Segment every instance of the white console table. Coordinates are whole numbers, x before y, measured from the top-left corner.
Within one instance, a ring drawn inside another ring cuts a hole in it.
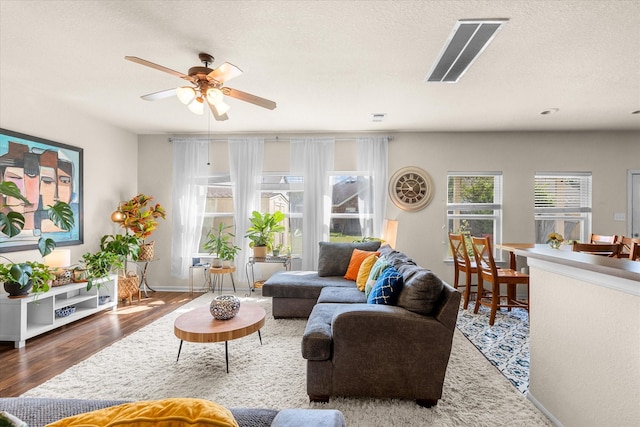
[[[50,288],[48,292],[36,295],[30,294],[23,298],[9,298],[7,294],[0,295],[0,341],[13,341],[16,348],[24,347],[27,339],[41,334],[106,309],[115,309],[117,305],[117,275],[111,275],[103,280],[99,290],[95,285],[87,292],[87,282],[74,283]],[[65,317],[56,317],[55,310],[74,305],[75,312]],[[99,305],[99,296],[105,296],[110,295],[110,301]]]

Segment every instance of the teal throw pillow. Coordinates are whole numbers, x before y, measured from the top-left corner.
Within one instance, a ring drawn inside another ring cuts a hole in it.
[[[367,299],[367,303],[374,304],[395,305],[403,286],[403,276],[393,267],[387,267],[382,273],[376,282]]]
[[[373,287],[380,276],[384,270],[391,266],[390,265],[386,258],[381,256],[374,264],[371,269],[367,280],[365,286],[365,296],[368,297]]]

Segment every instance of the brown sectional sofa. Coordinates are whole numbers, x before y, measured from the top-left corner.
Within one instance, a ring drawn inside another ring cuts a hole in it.
[[[281,272],[272,276],[263,286],[263,295],[273,297],[274,317],[304,317],[308,319],[302,342],[302,355],[307,361],[307,392],[311,401],[328,401],[330,396],[363,396],[381,398],[413,399],[423,406],[434,406],[441,397],[444,378],[449,358],[461,294],[430,271],[419,266],[408,256],[387,246],[380,247],[378,242],[348,244],[321,243],[318,272],[302,271]],[[395,305],[368,304],[364,293],[356,288],[355,282],[342,277],[347,268],[351,252],[355,249],[378,251],[402,275],[403,284]]]

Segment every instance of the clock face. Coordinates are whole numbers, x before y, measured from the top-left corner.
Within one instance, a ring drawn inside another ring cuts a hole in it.
[[[399,170],[391,177],[389,184],[389,193],[391,198],[396,205],[403,210],[414,211],[422,209],[428,205],[431,200],[433,193],[433,184],[428,174],[422,169],[415,167],[407,167]]]

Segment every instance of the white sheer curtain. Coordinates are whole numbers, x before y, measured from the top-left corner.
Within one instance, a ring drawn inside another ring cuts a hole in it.
[[[357,137],[357,169],[369,176],[361,184],[364,188],[360,188],[358,202],[363,236],[376,237],[381,237],[382,233],[387,199],[388,171],[388,137],[384,136]],[[373,220],[368,221],[365,215],[371,211]]]
[[[184,279],[188,277],[189,267],[192,263],[192,256],[198,252],[198,243],[201,235],[206,196],[206,190],[208,166],[206,164],[208,157],[208,141],[188,140],[172,140],[173,146],[173,160],[172,221],[173,231],[172,242],[171,275]]]
[[[250,224],[249,218],[253,210],[259,210],[259,181],[263,171],[264,143],[264,138],[230,138],[229,143],[229,159],[230,175],[233,186],[235,235],[234,244],[242,249],[238,254],[236,261],[236,266],[245,266],[250,255],[249,240],[243,237]]]
[[[304,176],[303,227],[302,264],[302,270],[317,270],[319,249],[319,241],[329,241],[329,227],[331,208],[331,188],[329,178],[329,172],[333,171],[334,165],[335,138],[293,138],[291,142],[291,168],[294,175]]]

